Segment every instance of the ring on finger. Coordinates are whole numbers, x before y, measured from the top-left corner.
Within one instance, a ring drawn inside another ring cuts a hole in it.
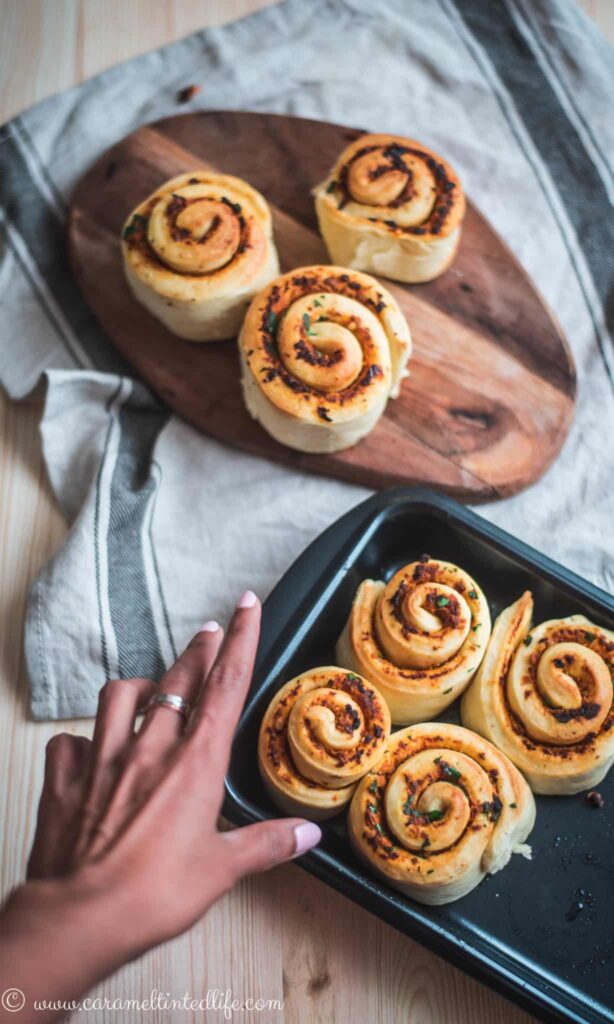
[[[184,698],[177,694],[159,692],[152,696],[142,710],[142,714],[146,715],[157,707],[166,707],[176,712],[182,716],[186,722],[189,719],[192,709],[190,704]]]

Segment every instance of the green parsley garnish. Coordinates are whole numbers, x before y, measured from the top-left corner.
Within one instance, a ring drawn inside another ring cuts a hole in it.
[[[434,809],[426,813],[429,822],[434,822],[439,820],[444,817],[444,812],[438,809]]]
[[[476,632],[480,627],[481,625],[481,623],[477,623],[476,625],[472,627],[472,631]]]
[[[376,823],[375,826],[376,831],[380,834],[384,833],[383,832],[382,827],[380,823]]]
[[[445,695],[449,694],[452,690],[452,687],[449,688],[442,692]]]
[[[468,591],[468,596],[473,599],[477,599],[478,598],[478,594],[476,590],[472,588],[472,589]]]
[[[434,869],[428,869],[427,874],[428,875],[432,873],[434,873]]]
[[[134,233],[143,228],[144,228],[147,223],[147,218],[139,214],[135,214],[130,222],[123,231],[123,238],[126,239],[130,238]]]
[[[409,797],[403,806],[403,812],[409,816],[414,815],[415,811],[412,805],[413,803],[413,797]]]
[[[589,632],[585,632],[584,635],[585,642],[590,643],[594,641],[595,639],[595,634]]]
[[[531,643],[533,638],[531,634],[529,634],[523,639],[523,644],[528,647]]]
[[[310,335],[313,333],[311,329],[311,322],[309,314],[305,313],[303,316],[303,324],[307,334]]]
[[[337,183],[335,179],[331,180],[328,186],[327,187],[326,192],[329,193],[333,192],[335,190]]]
[[[516,802],[510,803],[509,807],[510,806],[512,808],[517,808],[517,803]]]
[[[320,307],[322,306],[322,302],[316,298],[313,301],[313,305],[316,307]]]
[[[371,813],[375,814],[377,811],[377,806],[373,804],[368,804],[368,808]]]
[[[371,793],[375,794],[378,790],[377,781],[376,779],[373,779],[368,788]]]
[[[461,772],[439,756],[434,759],[434,763],[441,766],[443,774],[456,780],[461,778]]]
[[[277,322],[277,314],[273,311],[269,312],[267,327],[270,334],[274,334],[276,328]]]
[[[438,607],[443,607],[449,604],[449,598],[445,597],[446,596],[442,596],[438,598],[436,603]]]

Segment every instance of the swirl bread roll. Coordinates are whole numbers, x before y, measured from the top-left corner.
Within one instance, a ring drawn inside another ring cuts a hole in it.
[[[536,794],[568,795],[596,786],[605,776],[614,761],[614,711],[612,681],[614,674],[614,633],[597,626],[581,615],[550,620],[532,628],[533,599],[528,591],[497,617],[481,667],[461,702],[461,717],[464,724],[494,742],[521,770]]]
[[[279,272],[278,258],[272,238],[271,214],[265,199],[243,179],[197,169],[169,180],[132,211],[122,230],[122,251],[127,281],[137,300],[179,337],[194,341],[212,341],[236,336],[250,299]]]
[[[322,235],[332,260],[343,265],[409,283],[429,281],[443,273],[453,260],[458,246],[465,209],[465,198],[461,183],[453,169],[444,159],[422,144],[402,136],[367,134],[361,136],[343,151],[329,175],[314,191],[316,210]]]
[[[250,413],[272,437],[291,448],[307,452],[334,452],[351,446],[369,433],[384,411],[389,397],[397,397],[412,346],[408,325],[393,297],[374,278],[333,266],[309,266],[281,276],[260,292],[250,306],[239,338],[244,399]]]
[[[393,723],[404,725],[431,719],[440,713],[466,688],[481,662],[490,633],[491,624],[488,604],[479,586],[467,573],[454,564],[424,557],[402,568],[387,582],[366,580],[359,586],[345,627],[335,648],[338,662],[365,676],[377,686],[389,706]]]
[[[349,839],[360,858],[391,886],[423,903],[436,905],[454,901],[472,890],[487,873],[495,873],[506,865],[514,851],[530,856],[530,848],[523,846],[535,822],[534,798],[522,775],[507,758],[490,743],[462,727],[435,722],[412,726],[393,734],[379,763],[362,779],[351,802],[348,818]]]
[[[271,798],[284,814],[305,816],[313,820],[322,820],[336,814],[349,803],[358,781],[377,761],[390,734],[390,716],[382,696],[365,680],[336,666],[315,668],[291,680],[273,698],[264,716],[259,734],[258,757],[261,776]]]

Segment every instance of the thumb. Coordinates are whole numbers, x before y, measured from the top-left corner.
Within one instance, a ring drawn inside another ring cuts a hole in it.
[[[265,871],[281,863],[302,855],[317,844],[321,838],[321,830],[317,825],[309,821],[291,818],[292,819],[277,819],[252,825],[222,834],[222,838],[227,845],[228,855],[233,865],[233,873],[239,878],[245,875]]]

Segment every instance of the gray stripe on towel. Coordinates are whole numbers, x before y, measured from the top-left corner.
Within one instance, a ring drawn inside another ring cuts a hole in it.
[[[129,375],[127,364],[110,344],[82,296],[72,274],[67,251],[65,222],[58,215],[58,204],[50,202],[32,173],[29,161],[37,156],[31,148],[27,160],[22,148],[23,144],[12,124],[0,127],[0,206],[4,207],[6,219],[22,243],[26,253],[17,253],[20,265],[28,264],[26,271],[32,280],[33,289],[42,307],[77,365],[83,365],[84,361],[78,354],[80,348],[86,354],[86,364],[103,372]],[[60,317],[54,309],[54,305],[60,310]]]
[[[108,591],[110,612],[117,644],[119,670],[122,678],[143,674],[158,680],[166,669],[156,628],[144,563],[143,543],[152,543],[148,527],[149,504],[154,500],[156,485],[151,469],[154,445],[170,414],[153,399],[143,385],[134,382],[129,401],[122,406],[119,415],[121,433],[114,471],[111,483],[108,538]],[[165,603],[159,579],[159,598]],[[168,622],[168,613],[164,607],[164,615]]]
[[[610,203],[602,179],[551,85],[533,55],[506,4],[500,0],[495,6],[491,0],[475,0],[468,5],[459,0],[451,0],[476,44],[486,52],[501,82],[513,100],[515,107],[561,198],[590,272],[602,309],[595,308],[554,204],[550,201],[542,179],[537,176],[559,226],[592,320],[607,375],[614,389],[614,373],[609,361],[607,343],[599,326],[603,313],[609,334],[614,336],[614,265],[610,257],[614,247],[614,220]],[[503,104],[503,114],[510,120]]]

